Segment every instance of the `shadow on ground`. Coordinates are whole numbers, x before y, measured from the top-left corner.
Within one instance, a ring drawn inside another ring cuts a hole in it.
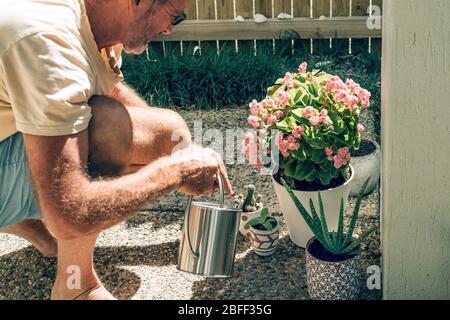
[[[116,297],[120,299],[130,299],[137,291],[141,284],[141,280],[136,274],[121,267],[138,265],[157,266],[175,265],[179,241],[156,245],[131,247],[127,246],[99,247],[95,250],[94,258],[96,271],[107,289]],[[44,257],[32,246],[27,247],[0,257],[0,299],[27,299],[49,299],[56,271],[56,259],[49,259]]]

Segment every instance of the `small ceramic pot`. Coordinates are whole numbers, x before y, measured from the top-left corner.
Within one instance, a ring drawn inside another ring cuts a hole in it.
[[[274,218],[276,224],[271,231],[259,230],[252,226],[250,226],[250,230],[248,236],[252,247],[256,254],[260,256],[269,256],[274,253],[278,245],[279,241],[279,231],[280,225],[279,221]]]

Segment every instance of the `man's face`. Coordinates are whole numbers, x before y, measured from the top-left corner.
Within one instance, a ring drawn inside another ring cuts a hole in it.
[[[127,38],[123,40],[123,44],[124,48],[127,53],[140,54],[144,52],[148,43],[156,36],[162,33],[168,35],[172,33],[174,19],[182,13],[187,10],[190,0],[169,0],[162,4],[155,4],[156,0],[141,0],[139,4],[135,8],[133,15],[131,18],[130,26]],[[130,0],[134,2],[136,0]]]

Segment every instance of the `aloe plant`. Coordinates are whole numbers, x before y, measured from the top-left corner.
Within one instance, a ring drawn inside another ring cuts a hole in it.
[[[258,224],[263,226],[265,230],[270,231],[274,230],[273,229],[271,221],[276,221],[273,217],[269,216],[269,212],[268,208],[263,208],[259,216],[250,220],[248,223],[249,225],[254,226],[258,225]]]
[[[326,250],[335,255],[354,255],[358,254],[360,245],[364,240],[366,240],[375,229],[374,228],[367,231],[360,235],[358,239],[353,238],[353,234],[356,224],[362,198],[365,190],[369,182],[370,178],[365,181],[365,182],[361,190],[358,195],[346,234],[344,231],[344,201],[341,197],[338,227],[337,232],[329,232],[324,211],[322,198],[320,192],[318,193],[319,209],[319,213],[318,215],[312,199],[309,200],[311,214],[307,211],[295,195],[290,187],[283,178],[281,181],[288,192],[296,207],[315,236]]]

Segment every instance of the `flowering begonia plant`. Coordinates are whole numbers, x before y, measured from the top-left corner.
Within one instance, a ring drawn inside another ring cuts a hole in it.
[[[340,77],[317,70],[307,71],[307,63],[301,63],[297,73],[286,73],[284,78],[278,79],[273,87],[268,88],[266,98],[259,102],[254,100],[249,104],[251,114],[248,118],[248,122],[255,130],[267,132],[273,129],[278,129],[277,134],[271,138],[261,139],[259,135],[248,132],[243,141],[243,151],[247,159],[258,167],[269,164],[263,162],[260,156],[261,149],[267,154],[273,149],[272,143],[276,144],[281,160],[279,164],[285,176],[300,181],[315,182],[325,186],[330,184],[330,181],[339,177],[347,178],[351,151],[359,148],[361,137],[364,128],[359,122],[360,112],[364,109],[369,107],[371,94],[357,83],[350,79],[343,81]]]

